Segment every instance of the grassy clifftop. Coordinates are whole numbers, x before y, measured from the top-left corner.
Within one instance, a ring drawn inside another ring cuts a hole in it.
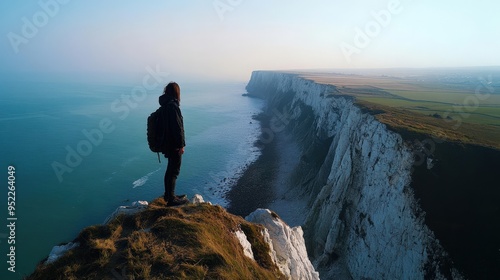
[[[269,254],[270,249],[260,233],[263,227],[248,222],[240,217],[229,214],[224,208],[203,203],[172,208],[165,205],[163,199],[157,199],[151,203],[147,209],[134,215],[120,215],[107,224],[92,226],[84,229],[74,241],[81,244],[51,264],[40,264],[28,279],[233,279],[283,279],[284,277],[273,262]],[[255,260],[246,257],[242,247],[235,235],[237,230],[242,230],[251,244]]]
[[[500,149],[499,141],[500,137],[500,84],[466,76],[457,76],[452,74],[441,76],[430,75],[411,77],[400,77],[349,75],[329,73],[303,73],[300,77],[322,84],[334,85],[340,94],[354,97],[357,104],[369,112],[375,115],[378,120],[393,129],[401,133],[418,133],[445,140],[467,144],[471,144]]]

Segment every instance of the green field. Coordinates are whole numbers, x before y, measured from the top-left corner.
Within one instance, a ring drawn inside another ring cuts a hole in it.
[[[370,76],[308,73],[301,76],[319,83],[334,85],[342,95],[354,96],[357,103],[366,109],[373,112],[380,121],[396,129],[402,129],[435,136],[451,140],[482,145],[491,147],[500,148],[500,86],[481,83],[470,79],[463,81],[458,77],[440,80],[421,79],[413,77],[409,78],[379,76]]]
[[[364,96],[359,98],[359,100],[382,105],[401,108],[427,115],[433,115],[437,114],[451,123],[455,120],[461,120],[469,123],[484,124],[496,126],[500,126],[500,106],[485,105],[481,105],[474,103],[470,104],[450,103],[446,104],[441,102],[425,101],[418,99],[413,100],[409,99],[403,99],[387,97],[370,97]]]

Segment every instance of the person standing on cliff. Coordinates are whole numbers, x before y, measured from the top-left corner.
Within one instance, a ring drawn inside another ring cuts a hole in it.
[[[180,108],[180,88],[178,84],[174,82],[170,82],[164,89],[163,94],[159,98],[159,103],[164,110],[164,118],[163,123],[166,124],[166,143],[167,151],[163,153],[166,158],[168,158],[168,163],[164,178],[164,186],[165,188],[164,199],[168,206],[175,206],[187,203],[188,201],[185,195],[179,196],[175,196],[175,189],[177,177],[180,173],[181,163],[185,145],[185,137],[183,121],[183,117]]]

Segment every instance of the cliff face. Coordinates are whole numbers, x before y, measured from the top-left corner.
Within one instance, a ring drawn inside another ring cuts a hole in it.
[[[460,278],[458,272],[451,266],[446,254],[426,224],[411,186],[411,177],[414,160],[412,152],[400,135],[389,130],[371,115],[356,107],[351,97],[341,95],[336,86],[317,84],[293,74],[274,72],[254,72],[247,87],[248,93],[268,100],[268,110],[286,113],[289,121],[287,128],[302,148],[301,160],[294,172],[293,186],[309,204],[304,230],[309,254],[322,279],[330,279],[335,276],[339,266],[344,266],[354,279],[421,279],[426,276],[438,278]]]

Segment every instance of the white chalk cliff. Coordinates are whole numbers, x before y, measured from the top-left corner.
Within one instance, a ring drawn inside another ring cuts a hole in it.
[[[267,209],[257,209],[245,218],[247,221],[263,225],[266,229],[263,233],[270,246],[272,259],[276,264],[282,273],[289,279],[314,280],[319,278],[319,274],[314,268],[308,257],[301,227],[299,226],[291,228],[274,213]]]
[[[370,114],[364,112],[355,105],[352,98],[339,95],[336,86],[318,84],[294,74],[266,71],[254,71],[247,87],[249,94],[266,99],[269,112],[287,112],[288,130],[294,135],[303,151],[301,162],[296,168],[295,189],[310,206],[305,213],[294,213],[298,215],[306,215],[304,230],[310,258],[324,280],[338,276],[339,267],[343,267],[348,277],[355,279],[423,279],[425,275],[443,279],[439,259],[445,253],[425,223],[410,187],[413,156],[399,134],[390,131]],[[461,278],[455,270],[451,268],[454,278]]]

